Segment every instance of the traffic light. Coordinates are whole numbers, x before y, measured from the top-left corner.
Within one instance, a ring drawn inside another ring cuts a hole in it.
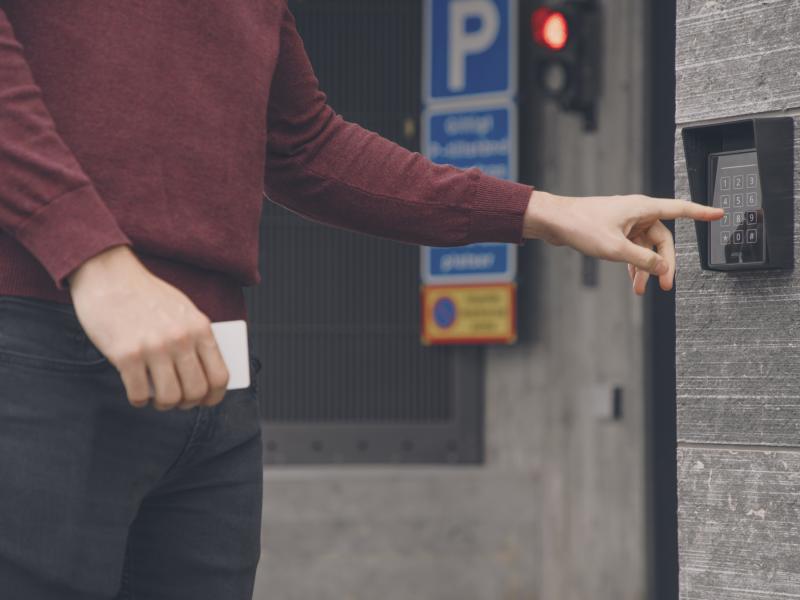
[[[533,77],[535,85],[560,105],[563,110],[579,112],[583,115],[586,129],[592,130],[596,128],[596,107],[600,90],[601,72],[601,26],[599,8],[596,0],[556,0],[545,5],[534,7],[529,14],[530,34],[527,47],[533,54]]]

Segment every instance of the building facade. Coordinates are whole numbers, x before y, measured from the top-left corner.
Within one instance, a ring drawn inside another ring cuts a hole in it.
[[[747,600],[800,597],[800,389],[800,344],[800,274],[796,271],[725,273],[700,270],[694,226],[687,223],[678,225],[677,364],[680,598],[687,600]],[[677,4],[676,105],[676,189],[679,196],[688,197],[686,172],[680,140],[680,128],[748,117],[800,115],[800,4],[794,0],[753,1],[679,0]]]

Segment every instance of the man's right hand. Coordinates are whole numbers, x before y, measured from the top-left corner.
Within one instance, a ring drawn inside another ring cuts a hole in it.
[[[199,310],[184,293],[153,274],[142,264],[127,245],[111,248],[87,260],[68,276],[70,291],[77,316],[88,337],[119,371],[131,404],[140,407],[147,405],[149,399],[148,370],[155,390],[154,407],[160,410],[175,408],[189,409],[199,405],[213,406],[220,402],[225,394],[229,374],[213,334],[208,317]]]
[[[629,263],[629,271],[635,294],[644,295],[649,274],[656,275],[663,290],[670,290],[673,285],[676,262],[673,236],[662,221],[682,218],[704,221],[718,221],[724,214],[723,210],[684,200],[650,197],[639,194],[590,197],[571,197],[559,196],[539,190],[533,192],[524,217],[523,234],[524,238],[538,238],[555,245],[567,245],[587,255],[609,260]]]

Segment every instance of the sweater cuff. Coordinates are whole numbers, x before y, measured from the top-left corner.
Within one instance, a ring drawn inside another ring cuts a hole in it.
[[[525,240],[523,236],[523,226],[524,216],[533,192],[532,186],[489,176],[481,173],[477,181],[475,195],[473,202],[469,238],[469,243],[486,242],[497,242],[523,244]]]
[[[13,233],[14,237],[43,265],[55,283],[57,290],[68,290],[69,282],[66,277],[89,258],[109,248],[122,244],[132,246],[132,242],[120,228],[114,217],[92,185],[87,185],[52,199],[26,220]]]

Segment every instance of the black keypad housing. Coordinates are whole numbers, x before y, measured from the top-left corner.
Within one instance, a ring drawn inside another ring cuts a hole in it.
[[[694,221],[697,243],[697,257],[703,270],[729,272],[793,269],[795,262],[795,139],[795,118],[791,116],[772,116],[719,120],[715,123],[680,127],[689,190],[692,201],[721,208],[725,218],[715,222]],[[743,201],[735,197],[741,193]]]

